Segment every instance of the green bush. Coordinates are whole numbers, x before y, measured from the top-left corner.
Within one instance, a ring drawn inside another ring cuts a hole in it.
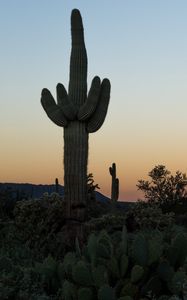
[[[17,202],[14,210],[15,226],[17,230],[17,234],[22,241],[27,244],[31,249],[36,249],[40,248],[42,255],[46,256],[50,253],[56,257],[60,255],[62,256],[65,250],[65,243],[62,232],[62,229],[65,223],[65,204],[62,198],[59,194],[54,193],[50,195],[45,194],[39,199],[30,200]]]
[[[173,212],[167,213],[163,213],[161,208],[160,208],[158,204],[152,203],[147,203],[141,200],[139,200],[130,208],[126,214],[126,216],[127,220],[131,218],[133,220],[135,229],[143,229],[145,228],[150,229],[154,228],[155,229],[163,230],[164,228],[174,224],[175,220],[175,215]]]
[[[170,171],[168,171],[164,165],[158,165],[153,168],[148,174],[151,180],[139,180],[137,186],[139,190],[143,191],[145,199],[149,202],[158,204],[164,207],[165,211],[171,210],[172,206],[181,202],[181,203],[187,200],[187,193],[185,189],[187,183],[187,179],[186,174],[182,174],[181,172],[177,171],[175,175],[171,175]]]

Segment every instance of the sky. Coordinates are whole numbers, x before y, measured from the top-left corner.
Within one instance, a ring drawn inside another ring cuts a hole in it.
[[[57,126],[48,119],[40,103],[41,90],[46,86],[55,97],[56,84],[61,81],[68,88],[69,70],[69,61],[71,46],[70,23],[70,17],[72,9],[76,8],[80,10],[84,24],[85,40],[88,58],[88,88],[93,77],[97,75],[101,78],[109,78],[111,85],[111,95],[109,107],[105,122],[99,131],[89,135],[89,155],[88,172],[93,173],[95,182],[99,184],[101,192],[110,197],[111,183],[111,177],[109,173],[109,168],[114,161],[117,167],[117,173],[120,183],[120,200],[135,201],[143,196],[137,189],[136,185],[139,179],[147,179],[147,173],[157,165],[162,164],[174,174],[177,170],[187,174],[187,34],[187,0],[96,0],[92,1],[82,0],[31,0],[12,0],[6,1],[0,0],[0,141],[0,182],[12,182],[44,184],[53,184],[57,176],[63,186],[63,129]]]

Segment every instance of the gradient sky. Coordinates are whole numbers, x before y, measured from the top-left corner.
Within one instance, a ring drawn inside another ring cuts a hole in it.
[[[0,114],[0,147],[1,151],[0,160],[0,182],[7,182],[54,183],[56,176],[63,185],[63,130],[51,122],[47,117],[40,104],[40,97],[42,88],[47,87],[55,95],[56,84],[61,81],[67,88],[69,73],[69,59],[71,46],[70,25],[70,17],[72,8],[78,8],[81,12],[83,20],[88,58],[88,88],[92,79],[96,75],[109,78],[111,82],[111,98],[107,116],[102,128],[97,132],[90,135],[90,142],[88,171],[93,173],[95,182],[99,184],[102,193],[110,195],[111,178],[108,169],[112,162],[116,162],[118,175],[120,182],[120,200],[135,200],[141,196],[136,187],[137,181],[141,179],[146,179],[147,174],[155,165],[163,164],[173,173],[178,170],[187,173],[187,20],[187,0],[97,0],[93,1],[83,0],[34,0],[30,1],[22,0],[12,0],[6,1],[0,0],[0,101],[1,105]]]

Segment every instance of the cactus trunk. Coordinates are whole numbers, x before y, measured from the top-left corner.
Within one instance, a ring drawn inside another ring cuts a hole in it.
[[[67,201],[68,207],[67,218],[84,219],[85,212],[84,212],[86,204],[87,198],[87,171],[88,149],[88,134],[86,131],[85,124],[78,121],[75,121],[70,123],[68,127],[64,129],[64,193],[65,201]]]
[[[85,217],[85,210],[87,199],[87,172],[88,150],[88,132],[87,134],[85,123],[75,119],[69,123],[68,127],[64,128],[64,182],[65,192],[64,196],[67,204],[67,218],[83,221]],[[82,21],[80,23],[80,17],[79,13],[75,13],[71,20],[72,41],[72,45],[70,61],[70,73],[68,94],[70,102],[74,104],[75,110],[78,110],[85,102],[87,95],[87,55],[84,40]]]

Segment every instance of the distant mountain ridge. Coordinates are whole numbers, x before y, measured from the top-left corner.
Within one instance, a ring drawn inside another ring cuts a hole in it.
[[[8,189],[11,194],[11,198],[15,201],[21,200],[24,199],[30,199],[39,198],[45,193],[52,194],[50,193],[56,192],[56,188],[55,184],[48,185],[46,184],[41,184],[19,183],[0,183],[0,192],[2,192]],[[127,211],[131,205],[135,204],[135,202],[118,201],[117,203],[117,207],[125,211]],[[100,201],[104,203],[110,203],[110,198],[97,191],[95,191],[96,196],[96,200]],[[64,194],[64,187],[58,184],[59,194],[63,196]]]
[[[40,198],[44,193],[48,193],[50,194],[54,192],[56,192],[56,188],[55,184],[48,185],[46,184],[42,184],[36,185],[38,184],[22,183],[0,183],[0,192],[7,189],[12,192],[13,198],[16,198],[19,192],[20,197],[21,195],[26,198]],[[110,199],[99,192],[96,191],[96,199],[102,202],[106,202],[110,201]],[[63,196],[64,194],[64,187],[60,185],[58,185],[59,194]]]

